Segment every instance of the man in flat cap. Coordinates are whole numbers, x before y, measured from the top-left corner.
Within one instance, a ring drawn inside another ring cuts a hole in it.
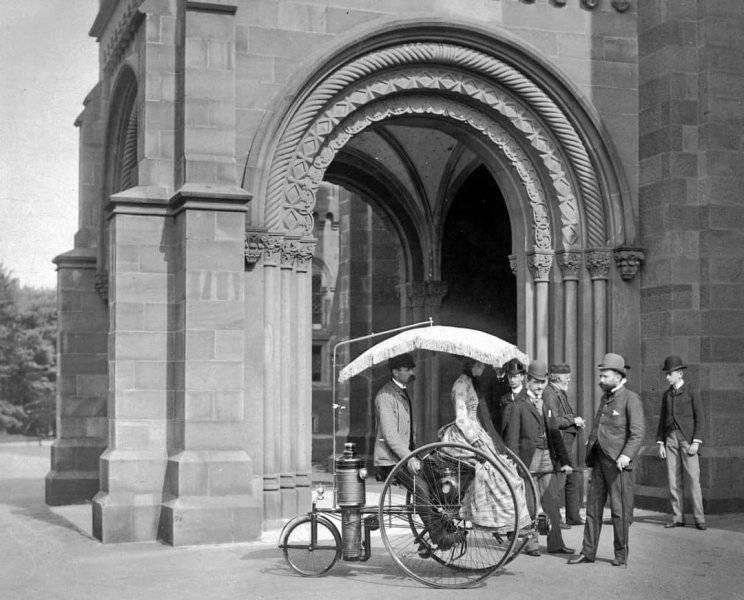
[[[609,496],[614,536],[614,557],[610,564],[617,567],[627,562],[629,525],[632,521],[634,486],[631,464],[642,444],[645,426],[642,404],[637,394],[625,388],[627,366],[623,357],[614,353],[607,353],[599,365],[599,384],[603,392],[587,443],[586,462],[592,469],[591,482],[587,499],[586,517],[582,550],[578,556],[569,560],[569,564],[594,563],[601,530],[604,506]]]
[[[666,524],[667,528],[685,526],[683,504],[684,488],[690,493],[695,525],[700,530],[706,530],[705,516],[703,510],[702,494],[699,480],[700,470],[698,454],[704,425],[704,415],[702,403],[697,393],[684,382],[684,372],[687,368],[680,356],[672,355],[665,359],[662,369],[670,386],[663,394],[657,433],[658,456],[666,460],[670,497],[673,514],[673,520]],[[683,487],[683,471],[688,477]]]
[[[505,363],[502,368],[510,390],[510,391],[500,397],[494,416],[493,423],[496,430],[503,440],[506,440],[508,427],[511,415],[515,402],[526,399],[527,395],[527,391],[524,385],[525,373],[525,367],[518,359],[514,358]]]
[[[564,444],[572,464],[576,466],[576,438],[578,433],[585,425],[584,419],[576,414],[576,410],[569,400],[567,393],[568,387],[571,380],[571,370],[568,364],[555,364],[550,367],[549,378],[550,382],[543,393],[543,399],[552,413],[561,432]],[[581,492],[583,476],[579,470],[575,470],[571,474],[558,474],[558,494],[559,502],[564,498],[566,527],[584,524],[579,512],[581,500]]]
[[[391,372],[391,379],[383,385],[377,393],[374,400],[376,420],[376,435],[373,460],[378,481],[385,481],[396,464],[416,448],[415,440],[412,405],[408,390],[408,384],[415,379],[415,360],[411,354],[402,354],[388,359],[388,366]],[[446,549],[461,541],[454,533],[444,533],[442,522],[425,507],[431,506],[429,490],[422,472],[423,467],[419,458],[413,457],[406,464],[407,469],[400,470],[397,474],[397,481],[417,496],[420,515],[428,529],[431,542],[441,549]],[[426,544],[421,542],[418,553],[425,558],[430,554]]]
[[[538,513],[544,511],[550,524],[547,542],[548,553],[563,553],[572,554],[574,550],[566,547],[563,540],[560,525],[560,516],[555,475],[558,471],[569,473],[572,469],[560,432],[550,409],[543,400],[543,393],[547,385],[548,373],[546,363],[537,359],[529,363],[526,377],[527,398],[514,403],[509,422],[506,441],[508,447],[516,453],[529,470],[537,486],[538,498]],[[532,538],[525,547],[525,553],[534,556],[539,556],[539,547],[536,539]]]

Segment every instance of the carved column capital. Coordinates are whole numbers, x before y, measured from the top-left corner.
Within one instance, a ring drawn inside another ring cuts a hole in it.
[[[315,240],[304,240],[299,242],[298,243],[298,247],[295,267],[297,272],[306,272],[310,270],[316,246]]]
[[[444,298],[448,290],[448,285],[446,281],[432,280],[426,282],[426,303],[428,308],[435,309],[439,309]]]
[[[545,282],[549,281],[550,271],[552,267],[554,255],[552,252],[536,252],[528,256],[528,266],[535,282]]]
[[[407,282],[398,286],[400,296],[407,301],[407,305],[413,308],[420,308],[424,307],[427,295],[426,282]]]
[[[280,256],[280,267],[283,269],[293,269],[295,265],[295,262],[300,251],[300,246],[298,240],[294,239],[286,239],[281,243]]]
[[[564,281],[573,280],[578,280],[581,267],[583,263],[583,257],[581,252],[573,252],[565,251],[557,254],[556,259],[561,271],[562,275]]]
[[[278,266],[284,241],[284,235],[255,231],[247,234],[244,246],[244,253],[246,264],[252,267],[256,265],[260,262],[267,266]]]
[[[622,279],[628,281],[634,279],[639,270],[641,262],[645,259],[645,253],[641,248],[619,247],[614,252],[614,258],[616,266],[620,273]]]
[[[587,251],[585,257],[586,265],[592,280],[604,280],[608,279],[610,266],[612,262],[612,251],[608,249],[599,249]]]

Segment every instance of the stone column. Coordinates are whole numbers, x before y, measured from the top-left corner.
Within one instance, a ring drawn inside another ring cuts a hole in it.
[[[528,257],[530,271],[532,275],[535,289],[535,356],[530,358],[536,358],[547,362],[549,358],[549,293],[550,275],[553,259],[553,252],[535,252]]]
[[[298,348],[298,358],[293,376],[294,386],[293,396],[295,400],[294,412],[295,416],[295,447],[294,462],[296,493],[296,501],[295,514],[305,512],[311,508],[310,486],[312,482],[312,368],[311,360],[312,334],[312,298],[311,271],[315,242],[311,239],[304,239],[299,242],[295,261],[296,299],[294,304],[296,308],[295,335],[294,345]]]
[[[440,423],[440,358],[437,353],[433,353],[426,363],[426,402],[423,402],[425,415],[424,428],[419,443],[436,441],[436,431],[444,423]],[[439,315],[443,299],[447,292],[447,283],[443,281],[426,281],[426,295],[424,311],[424,318],[433,317],[435,325],[439,323]]]
[[[96,264],[96,249],[79,248],[54,258],[58,274],[58,351],[59,355],[56,404],[57,424],[57,437],[51,446],[51,469],[45,479],[45,500],[48,505],[59,505],[88,501],[99,491],[99,457],[106,447],[108,433],[106,413],[108,386],[107,347],[108,317],[105,300],[97,293],[95,284]]]
[[[100,490],[93,500],[93,535],[103,542],[154,541],[157,535],[167,457],[167,416],[170,390],[167,369],[169,357],[168,328],[170,296],[174,279],[169,271],[170,245],[165,198],[152,196],[143,199],[144,190],[133,188],[129,191],[111,196],[111,216],[109,222],[109,259],[110,273],[109,298],[110,330],[108,344],[109,354],[108,445],[100,460]]]
[[[574,374],[574,392],[578,389],[580,368],[579,361],[578,311],[577,296],[580,270],[582,263],[582,256],[580,252],[566,252],[557,254],[557,261],[561,271],[563,282],[563,334],[564,346],[563,353],[565,362],[569,364]],[[584,414],[583,399],[580,394],[577,403],[577,409],[580,414]]]
[[[607,283],[609,275],[609,269],[612,262],[612,251],[605,249],[587,251],[585,259],[592,283],[593,311],[593,355],[596,366],[607,351]],[[599,391],[595,390],[594,402],[592,408],[592,415],[596,410],[600,397]]]
[[[281,524],[280,469],[281,446],[280,441],[281,406],[280,401],[280,367],[282,359],[282,349],[280,336],[281,326],[281,281],[280,264],[283,241],[283,236],[279,234],[269,234],[262,237],[264,286],[264,295],[263,299],[264,311],[265,347],[263,359],[265,366],[263,375],[264,381],[263,412],[264,445],[263,450],[263,483],[264,527],[274,527]]]

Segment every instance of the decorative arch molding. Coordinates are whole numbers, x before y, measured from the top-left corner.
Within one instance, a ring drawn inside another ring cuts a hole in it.
[[[427,42],[401,44],[373,51],[346,64],[317,84],[290,113],[274,148],[266,182],[265,207],[265,221],[268,229],[281,228],[287,211],[299,209],[302,216],[300,230],[307,227],[306,215],[308,204],[313,204],[310,190],[303,189],[302,184],[307,174],[302,171],[302,157],[308,157],[309,145],[302,143],[308,131],[335,100],[363,80],[392,69],[405,70],[413,67],[433,64],[450,67],[456,72],[470,74],[473,83],[479,78],[494,81],[521,101],[542,121],[568,158],[579,188],[585,220],[585,244],[599,246],[606,245],[607,232],[603,216],[605,212],[594,167],[582,140],[567,116],[539,86],[523,73],[494,56],[454,43]],[[486,93],[481,87],[460,86],[461,90],[451,92],[467,96],[470,102],[482,103]],[[331,123],[325,123],[317,130],[320,135],[329,135],[332,129]],[[358,94],[353,99],[361,106],[375,100]],[[409,93],[413,88],[403,86],[388,93]],[[516,112],[510,119],[512,123],[521,121],[525,118]]]
[[[426,115],[450,119],[464,124],[480,134],[485,136],[506,155],[529,196],[532,216],[533,244],[536,248],[547,250],[552,248],[553,238],[545,193],[539,176],[535,170],[530,159],[514,138],[499,123],[469,106],[443,98],[405,96],[386,99],[366,106],[355,112],[326,138],[324,147],[314,155],[314,160],[303,183],[312,196],[320,183],[323,175],[335,156],[351,138],[374,123],[405,115]]]

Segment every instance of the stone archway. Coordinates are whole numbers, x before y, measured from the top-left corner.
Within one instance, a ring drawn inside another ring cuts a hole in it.
[[[613,164],[603,148],[587,146],[598,136],[576,128],[591,119],[579,119],[556,101],[551,77],[535,78],[543,67],[536,63],[528,74],[500,56],[496,47],[491,53],[462,43],[406,40],[391,42],[365,53],[311,82],[273,133],[275,140],[265,166],[265,177],[255,201],[260,235],[253,237],[252,247],[260,267],[248,275],[260,281],[264,291],[265,359],[274,365],[263,382],[264,429],[273,433],[264,444],[265,519],[271,523],[291,514],[308,491],[310,464],[305,438],[309,399],[308,372],[302,331],[309,329],[308,315],[309,289],[308,261],[312,253],[314,194],[336,155],[353,137],[375,124],[408,116],[444,120],[476,137],[507,165],[519,187],[514,193],[525,206],[524,240],[514,240],[513,265],[520,292],[520,339],[531,356],[577,364],[583,378],[580,386],[591,399],[590,373],[596,357],[607,349],[607,285],[614,247],[625,242],[623,221],[616,216],[628,212],[613,205],[623,201],[606,166]],[[411,293],[403,295],[402,315],[409,321],[423,317],[434,296],[442,293],[436,273],[430,273],[423,281],[410,281]],[[281,296],[294,299],[290,306],[279,303]],[[579,321],[579,309],[592,317]],[[584,110],[577,101],[570,107],[577,112]],[[287,417],[292,406],[298,417]],[[592,406],[580,406],[586,416]],[[294,380],[288,376],[298,365]]]

